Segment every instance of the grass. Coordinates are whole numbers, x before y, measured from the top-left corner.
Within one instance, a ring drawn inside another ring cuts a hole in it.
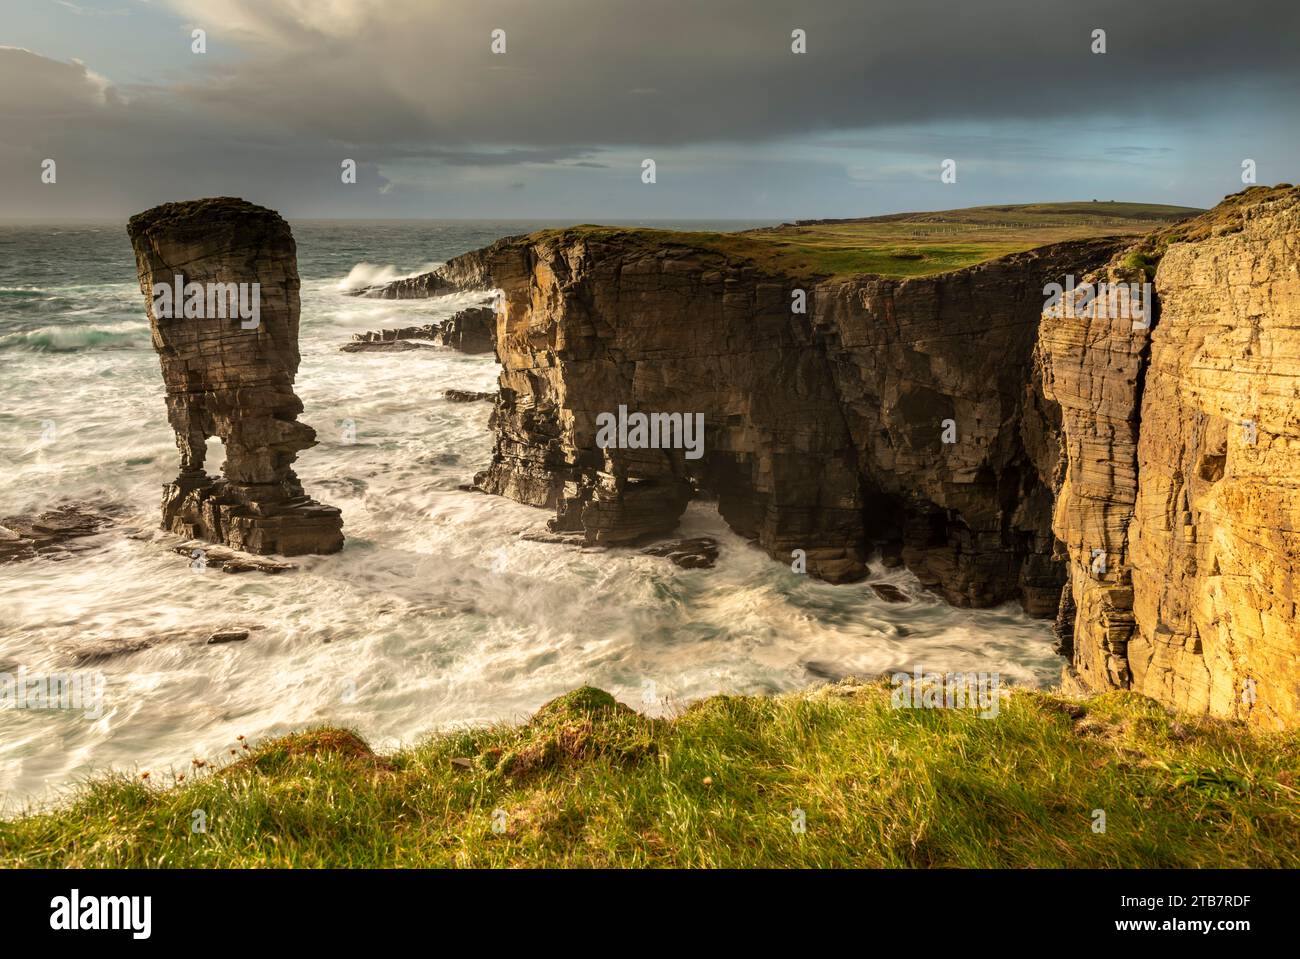
[[[1295,187],[1287,182],[1270,187],[1255,185],[1225,197],[1223,201],[1211,210],[1193,218],[1168,224],[1146,235],[1125,258],[1124,265],[1135,270],[1142,270],[1148,280],[1153,280],[1160,261],[1171,244],[1182,242],[1195,242],[1211,237],[1238,232],[1244,228],[1246,217],[1250,211],[1261,204],[1280,199],[1295,191]]]
[[[592,240],[643,244],[649,252],[678,248],[710,251],[728,258],[749,261],[769,273],[819,279],[843,279],[864,274],[901,278],[939,274],[1045,245],[1104,236],[1141,236],[1167,227],[1203,211],[1192,208],[1146,204],[1085,202],[981,207],[937,212],[899,214],[851,220],[800,221],[782,226],[734,233],[686,232],[588,225],[542,232],[534,236],[573,237],[580,235]]]
[[[990,720],[959,709],[892,709],[889,684],[847,682],[777,698],[717,696],[695,704],[671,720],[644,718],[600,691],[585,687],[548,704],[527,724],[450,733],[390,755],[376,755],[347,730],[317,729],[259,744],[225,767],[198,767],[183,781],[96,777],[61,807],[0,823],[0,865],[7,867],[360,867],[364,866],[559,867],[1293,867],[1300,864],[1300,733],[1256,733],[1234,723],[1171,716],[1153,701],[1132,693],[1108,693],[1085,702],[1036,691],[1014,691]],[[1093,810],[1105,811],[1106,831],[1093,832]],[[196,809],[206,816],[206,832],[192,831]],[[803,810],[807,831],[793,829],[795,810]]]

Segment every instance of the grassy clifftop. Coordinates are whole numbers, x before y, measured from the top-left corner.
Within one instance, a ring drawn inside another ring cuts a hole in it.
[[[540,236],[583,235],[591,238],[646,243],[647,249],[670,250],[674,247],[707,250],[754,263],[770,272],[798,277],[842,279],[866,273],[899,278],[933,275],[1050,244],[1106,236],[1139,236],[1204,212],[1195,208],[1114,202],[1072,202],[979,207],[947,211],[895,214],[861,219],[805,221],[737,233],[670,231],[589,225],[541,232]]]
[[[1148,698],[1114,692],[1083,702],[1033,691],[1014,691],[993,719],[960,709],[894,709],[888,684],[846,682],[776,698],[719,696],[697,703],[673,719],[646,719],[599,690],[584,688],[554,700],[524,726],[487,728],[438,736],[414,748],[379,756],[350,731],[319,729],[259,744],[222,768],[197,768],[182,780],[96,778],[58,810],[0,823],[0,866],[584,866],[755,867],[994,866],[1180,867],[1300,865],[1300,733],[1257,734],[1230,723],[1173,717]]]

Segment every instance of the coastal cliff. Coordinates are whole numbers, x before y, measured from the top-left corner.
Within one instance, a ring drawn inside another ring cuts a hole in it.
[[[806,559],[808,573],[839,583],[864,577],[868,552],[879,546],[959,606],[986,606],[1017,598],[1035,614],[1055,614],[1064,570],[1051,559],[1050,494],[1035,465],[1047,427],[1022,378],[1033,351],[1044,283],[1072,269],[1085,270],[1106,261],[1120,245],[1112,239],[1061,244],[937,276],[900,280],[868,277],[840,283],[769,274],[742,260],[707,251],[655,247],[636,234],[593,238],[581,229],[501,242],[448,265],[464,277],[488,276],[505,294],[497,320],[497,345],[504,369],[493,423],[498,439],[492,463],[475,481],[482,489],[556,511],[556,529],[583,531],[590,543],[631,542],[671,531],[692,495],[713,497],[727,523],[779,560]],[[596,418],[619,407],[704,417],[703,457],[688,461],[681,450],[600,448]]]
[[[1197,218],[1140,239],[1113,237],[1054,244],[930,276],[837,278],[772,269],[749,258],[640,231],[582,227],[509,238],[451,261],[425,288],[503,290],[495,337],[503,369],[492,424],[497,436],[492,462],[475,480],[480,489],[555,511],[554,529],[582,532],[589,543],[632,543],[669,534],[692,496],[713,499],[726,522],[776,559],[835,583],[861,579],[875,550],[887,565],[901,562],[954,605],[982,607],[1017,599],[1030,614],[1055,617],[1070,680],[1087,689],[1133,688],[1178,707],[1275,727],[1296,724],[1300,650],[1295,603],[1298,420],[1296,311],[1299,190],[1254,188]],[[598,418],[619,409],[703,417],[703,455],[693,460],[676,448],[631,448],[598,443]],[[1139,286],[1154,272],[1150,319],[1044,309],[1044,286],[1067,279]]]
[[[1236,195],[1202,217],[1147,239],[1107,268],[1107,277],[1133,280],[1133,261],[1159,255],[1153,282],[1158,315],[1148,331],[1124,319],[1045,314],[1038,355],[1046,393],[1063,410],[1063,484],[1056,503],[1054,531],[1069,552],[1073,622],[1070,637],[1072,673],[1086,689],[1130,688],[1182,709],[1282,728],[1300,723],[1300,624],[1296,607],[1300,566],[1300,205],[1300,190],[1255,188]]]

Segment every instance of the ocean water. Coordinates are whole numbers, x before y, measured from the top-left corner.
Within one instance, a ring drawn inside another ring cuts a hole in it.
[[[119,510],[119,527],[85,551],[0,566],[0,673],[66,674],[78,649],[181,632],[251,626],[249,640],[223,645],[174,639],[85,668],[104,677],[103,712],[0,708],[0,811],[49,802],[94,770],[184,772],[192,758],[218,759],[239,743],[325,722],[352,727],[384,749],[457,725],[521,719],[552,696],[589,682],[648,712],[668,712],[714,692],[754,693],[794,689],[848,674],[903,670],[999,672],[1002,681],[1038,685],[1055,681],[1059,668],[1048,623],[1028,619],[1014,606],[982,611],[957,610],[928,593],[903,569],[872,576],[910,594],[908,604],[885,604],[864,584],[833,586],[794,574],[731,533],[707,504],[691,505],[680,533],[715,536],[722,546],[716,569],[688,571],[629,549],[591,552],[519,539],[548,520],[546,511],[456,489],[490,460],[489,403],[447,403],[443,389],[492,390],[499,370],[494,359],[434,349],[395,354],[345,354],[338,349],[354,332],[438,321],[481,296],[402,302],[349,298],[345,288],[413,273],[503,236],[554,223],[294,222],[302,281],[301,364],[296,387],[320,444],[300,455],[295,468],[310,495],[343,509],[347,546],[334,557],[297,557],[298,571],[275,576],[197,570],[168,547],[180,541],[157,530],[161,487],[177,473],[178,457],[165,415],[161,377],[123,224],[0,226],[0,517],[76,501]],[[680,228],[741,228],[754,224],[664,224]],[[207,467],[215,472],[224,457],[213,439]]]

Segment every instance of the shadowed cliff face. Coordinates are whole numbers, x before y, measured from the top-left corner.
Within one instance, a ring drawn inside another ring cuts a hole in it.
[[[752,265],[690,248],[654,249],[638,238],[594,240],[578,230],[504,241],[448,264],[460,283],[491,282],[505,291],[497,328],[502,388],[494,418],[498,442],[491,466],[476,479],[482,489],[556,510],[556,528],[584,531],[590,542],[630,542],[670,532],[695,491],[714,498],[729,524],[783,563],[806,559],[808,573],[836,582],[864,577],[866,556],[877,544],[957,605],[986,606],[1017,598],[1035,615],[1057,612],[1063,567],[1052,559],[1050,479],[1058,441],[1028,377],[1045,283],[1093,268],[1113,255],[1117,242],[1093,241],[1059,245],[935,277],[906,280],[872,278],[822,284],[758,272]],[[704,453],[693,461],[679,449],[600,448],[597,417],[622,405],[631,411],[704,415]],[[806,295],[806,312],[796,311],[799,290]],[[1038,463],[1049,462],[1045,484]]]
[[[1237,195],[1172,236],[1154,278],[1160,312],[1151,330],[1134,330],[1128,320],[1045,315],[1040,350],[1046,393],[1063,408],[1064,480],[1056,508],[1054,529],[1069,552],[1074,610],[1072,668],[1088,688],[1130,687],[1180,708],[1280,727],[1300,722],[1300,626],[1296,610],[1300,536],[1300,191],[1258,188]],[[1130,278],[1117,257],[1104,277]],[[1104,572],[1092,567],[1098,549],[1106,558]]]
[[[298,365],[299,286],[295,245],[287,224],[274,212],[230,197],[161,205],[131,218],[128,226],[165,384],[167,409],[182,458],[178,480],[164,488],[163,529],[257,553],[329,553],[341,549],[343,541],[339,511],[308,498],[291,467],[298,452],[315,444],[315,431],[296,420],[304,407],[292,388]],[[182,284],[247,284],[248,294],[257,283],[258,314],[255,321],[231,315],[230,300],[221,309],[218,295],[208,296],[187,316],[180,294],[161,301],[161,286],[176,287],[178,275]],[[207,440],[219,436],[225,447],[224,479],[213,479],[203,471]]]
[[[838,407],[848,424],[864,492],[865,522],[871,536],[901,543],[903,562],[927,585],[956,605],[984,607],[1017,598],[1031,615],[1051,615],[1057,610],[1064,571],[1054,559],[1050,526],[1056,413],[1041,404],[1030,370],[1045,284],[1088,269],[1112,255],[1116,243],[1101,240],[1056,245],[935,277],[903,281],[868,278],[817,289],[814,322],[823,335]]]

